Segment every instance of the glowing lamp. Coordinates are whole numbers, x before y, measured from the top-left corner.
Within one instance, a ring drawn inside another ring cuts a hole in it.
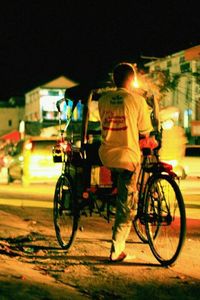
[[[139,83],[136,75],[133,82],[133,87],[135,88],[139,88]]]
[[[136,68],[136,64],[133,65],[134,74],[133,87],[135,88],[139,88],[139,84],[137,74]]]

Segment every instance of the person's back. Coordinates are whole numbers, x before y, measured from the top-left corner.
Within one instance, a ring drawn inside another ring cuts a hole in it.
[[[150,131],[152,127],[150,122],[146,122],[150,118],[148,108],[145,99],[138,94],[131,92],[124,88],[117,88],[117,91],[110,91],[100,98],[99,103],[99,109],[102,125],[102,144],[99,152],[102,162],[108,167],[113,167],[124,168],[132,171],[134,169],[133,164],[140,161],[140,150],[138,142],[139,131],[144,134]]]

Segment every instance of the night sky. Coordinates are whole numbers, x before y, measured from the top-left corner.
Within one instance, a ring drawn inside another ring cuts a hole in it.
[[[62,75],[82,83],[94,80],[101,80],[110,72],[115,64],[121,61],[135,62],[140,66],[147,61],[140,56],[164,57],[171,54],[200,44],[200,18],[198,6],[198,1],[152,1],[148,0],[132,1],[121,0],[108,1],[83,0],[47,1],[40,0],[24,1],[6,1],[1,7],[0,30],[0,100],[5,101],[14,96],[22,96],[31,89]]]

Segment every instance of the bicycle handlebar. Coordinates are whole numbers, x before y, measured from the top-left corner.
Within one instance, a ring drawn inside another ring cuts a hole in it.
[[[66,104],[68,104],[68,100],[65,98],[63,98],[59,100],[56,102],[56,107],[59,113],[61,112],[60,106],[65,100]]]

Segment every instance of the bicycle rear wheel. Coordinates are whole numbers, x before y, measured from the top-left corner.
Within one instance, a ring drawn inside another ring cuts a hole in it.
[[[54,221],[54,225],[57,239],[61,247],[65,249],[69,250],[73,243],[77,232],[78,224],[78,218],[76,198],[74,197],[73,186],[73,182],[71,177],[68,173],[60,176],[57,182],[54,197],[53,217]]]
[[[148,239],[146,233],[145,222],[141,221],[141,218],[137,215],[136,215],[133,220],[133,222],[132,220],[133,226],[137,235],[143,243],[148,243]]]
[[[149,242],[146,231],[146,214],[144,213],[143,212],[141,216],[136,215],[132,223],[136,233],[140,239],[143,243],[147,243]],[[155,239],[159,231],[159,224],[156,225],[158,226],[150,226],[149,224],[149,233],[150,233],[152,238]]]
[[[140,239],[143,243],[147,243],[149,242],[148,239],[146,232],[146,215],[144,209],[145,211],[145,201],[147,201],[147,198],[144,199],[144,205],[142,200],[141,202],[141,199],[139,199],[139,205],[143,205],[141,206],[144,208],[140,209],[137,208],[137,213],[132,222],[136,233]],[[158,233],[159,227],[157,226],[153,226],[155,227],[151,227],[151,236],[155,239]],[[145,186],[145,191],[147,190],[148,185]],[[146,193],[146,192],[144,192],[144,196]],[[149,230],[150,232],[150,227]]]
[[[184,201],[180,190],[176,182],[169,175],[159,174],[158,175],[152,176],[148,182],[148,186],[146,194],[145,208],[146,222],[146,231],[150,247],[155,258],[164,266],[171,265],[176,261],[181,251],[185,239],[186,231],[186,219]]]

